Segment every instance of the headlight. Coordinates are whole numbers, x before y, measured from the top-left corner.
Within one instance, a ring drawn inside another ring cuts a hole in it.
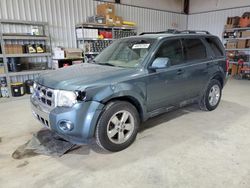
[[[75,92],[71,91],[65,91],[59,90],[57,94],[57,106],[64,107],[72,107],[77,101],[77,96]]]
[[[36,89],[37,88],[37,84],[34,80],[33,87],[33,89]]]

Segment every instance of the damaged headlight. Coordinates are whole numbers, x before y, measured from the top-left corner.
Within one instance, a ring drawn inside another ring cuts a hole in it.
[[[57,93],[57,106],[62,107],[71,107],[75,104],[77,103],[77,95],[76,93],[72,91],[68,91],[58,90]]]

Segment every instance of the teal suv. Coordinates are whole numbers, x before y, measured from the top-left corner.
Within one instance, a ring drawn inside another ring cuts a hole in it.
[[[227,64],[224,48],[218,37],[202,31],[169,31],[153,33],[143,33],[139,36],[120,39],[107,48],[91,62],[47,72],[39,76],[34,83],[34,92],[31,97],[31,105],[34,116],[46,127],[50,129],[64,139],[77,144],[87,143],[91,138],[95,138],[98,145],[102,148],[111,151],[119,151],[125,149],[135,140],[140,124],[147,119],[191,103],[198,103],[202,110],[212,111],[218,106],[222,93],[222,89],[226,82]]]

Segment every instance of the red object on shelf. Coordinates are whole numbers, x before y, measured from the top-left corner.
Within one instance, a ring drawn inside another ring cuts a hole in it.
[[[64,63],[63,66],[64,67],[68,67],[70,65],[68,63]]]
[[[112,32],[110,31],[108,32],[106,32],[106,37],[104,38],[110,38],[111,40],[112,36]]]
[[[243,65],[244,63],[243,59],[239,59],[238,61],[238,65]]]
[[[101,31],[100,30],[99,35],[101,35],[105,38],[112,38],[112,32],[110,31]]]

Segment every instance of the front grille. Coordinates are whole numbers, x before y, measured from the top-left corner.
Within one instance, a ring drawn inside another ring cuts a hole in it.
[[[39,115],[34,112],[34,114],[39,121],[44,125],[49,128],[50,128],[50,126],[49,121],[45,118]]]
[[[43,104],[45,106],[50,107],[54,107],[55,96],[54,93],[53,89],[51,89],[47,87],[41,85],[37,85],[37,86],[34,90],[34,94],[38,102]]]

